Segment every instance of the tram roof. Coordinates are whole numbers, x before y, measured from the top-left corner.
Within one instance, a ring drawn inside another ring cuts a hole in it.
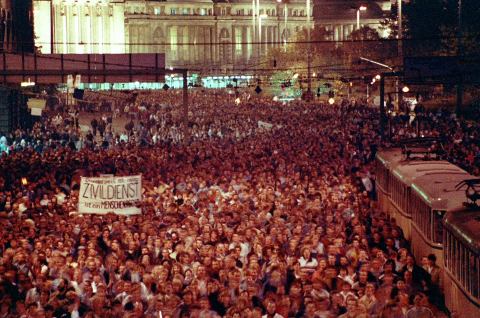
[[[411,160],[407,161],[403,161],[397,164],[397,166],[393,169],[392,173],[404,183],[409,187],[413,181],[418,178],[425,175],[446,174],[459,173],[466,172],[460,168],[446,161],[441,160],[437,161]]]
[[[459,183],[466,179],[470,179],[473,177],[465,171],[457,167],[460,171],[454,171],[450,170],[442,172],[433,171],[418,177],[411,183],[412,191],[414,191],[418,194],[434,209],[449,211],[462,209],[464,208],[463,204],[466,199],[464,189],[458,190],[455,188]]]
[[[385,167],[390,169],[395,166],[402,160],[403,160],[404,156],[402,153],[402,149],[395,147],[397,148],[393,148],[383,149],[377,152],[376,156],[377,158]]]
[[[447,230],[453,234],[456,238],[460,240],[468,247],[477,255],[480,255],[480,212],[479,208],[474,210],[467,210],[459,212],[451,213],[447,213],[444,219],[444,223]]]

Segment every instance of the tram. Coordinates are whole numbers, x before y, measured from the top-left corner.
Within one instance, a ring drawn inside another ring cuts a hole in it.
[[[436,255],[437,263],[442,269],[442,282],[447,308],[458,317],[480,317],[480,208],[476,201],[480,201],[480,179],[476,179],[461,168],[441,159],[441,156],[405,156],[405,148],[398,147],[380,151],[376,157],[377,173],[377,186],[380,207],[391,217],[396,219],[406,238],[410,240],[416,260],[431,253]],[[466,183],[476,181],[475,195],[472,200],[472,186],[466,191],[457,185]],[[425,154],[423,150],[418,152]]]
[[[379,208],[384,211],[388,212],[392,209],[390,202],[391,189],[389,187],[389,181],[391,177],[392,170],[399,162],[403,160],[404,156],[402,153],[402,149],[398,147],[387,149],[377,152],[376,157],[376,185]]]
[[[411,240],[411,215],[410,206],[411,202],[409,198],[411,191],[411,184],[417,178],[423,175],[431,173],[447,171],[451,169],[455,171],[460,170],[448,162],[440,160],[436,157],[418,156],[406,157],[404,149],[398,148],[394,148],[378,152],[376,157],[377,163],[377,185],[379,201],[379,207],[395,220],[402,230],[406,239]]]
[[[434,254],[437,259],[437,264],[443,269],[444,258],[443,251],[443,221],[444,217],[447,213],[464,210],[465,194],[464,189],[460,189],[456,186],[465,180],[473,178],[470,174],[454,165],[450,163],[436,163],[431,166],[437,166],[437,170],[431,170],[427,173],[418,177],[412,182],[410,194],[407,199],[410,203],[409,209],[412,217],[411,230],[411,246],[414,256],[418,261],[423,256]],[[441,283],[445,278],[441,277]]]
[[[452,313],[456,313],[460,317],[480,317],[480,209],[476,209],[466,210],[447,213],[444,219],[444,233],[443,237],[444,251],[444,289],[446,305]]]

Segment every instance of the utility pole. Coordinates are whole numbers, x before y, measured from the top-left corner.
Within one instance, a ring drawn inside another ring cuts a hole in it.
[[[398,22],[398,53],[400,61],[400,65],[403,65],[403,25],[402,8],[403,0],[398,0],[398,18],[397,16]],[[396,97],[397,101],[396,110],[397,112],[400,108],[401,102],[401,96],[402,96],[399,90],[399,78],[397,77],[395,85],[396,87]]]
[[[188,104],[188,70],[184,69],[182,69],[183,83],[183,107],[184,119],[183,117],[184,123],[184,140],[187,144],[188,143],[190,138],[189,131],[189,126],[188,128],[189,121],[188,117],[189,113]]]
[[[385,78],[384,74],[381,74],[380,83],[380,106],[379,104],[380,111],[380,129],[381,137],[384,138],[385,130],[386,113],[384,95]]]
[[[307,88],[307,100],[310,101],[311,99],[312,94],[311,87],[311,0],[307,0],[307,31],[308,44],[307,55],[307,79],[308,83]]]
[[[458,0],[458,30],[457,35],[458,41],[458,54],[457,58],[460,59],[463,55],[463,37],[462,39],[463,34],[462,7],[462,0]],[[458,83],[456,87],[456,114],[459,115],[461,114],[463,106],[463,77],[461,73],[459,78]]]

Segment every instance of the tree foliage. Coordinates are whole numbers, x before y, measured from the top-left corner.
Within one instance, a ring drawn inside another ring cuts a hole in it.
[[[12,12],[13,30],[13,34],[14,40],[16,44],[16,50],[20,52],[21,51],[33,53],[34,51],[34,38],[33,25],[30,16],[29,12],[31,8],[31,0],[14,0],[13,3]]]

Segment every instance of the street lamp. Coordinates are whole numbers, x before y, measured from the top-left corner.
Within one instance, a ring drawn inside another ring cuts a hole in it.
[[[307,21],[307,26],[308,46],[307,57],[308,81],[307,90],[308,100],[310,100],[312,95],[311,88],[311,0],[306,0]]]
[[[360,28],[360,11],[366,11],[367,9],[368,8],[364,5],[361,5],[357,10],[356,12],[357,16],[357,30],[361,29]]]
[[[258,22],[259,28],[259,40],[260,54],[261,56],[262,50],[262,19],[264,19],[268,18],[268,15],[266,14],[263,14],[259,15],[259,24]]]
[[[404,93],[408,93],[410,90],[408,86],[404,86],[402,89],[403,94]]]
[[[287,29],[288,13],[287,0],[277,0],[277,3],[284,3],[284,39],[284,49],[286,53],[287,45]]]

